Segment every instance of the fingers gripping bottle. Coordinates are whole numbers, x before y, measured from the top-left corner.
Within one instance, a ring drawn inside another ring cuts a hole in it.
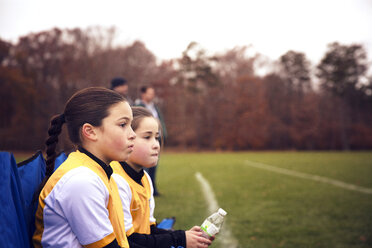
[[[227,213],[221,208],[219,208],[217,212],[214,213],[205,220],[201,226],[201,230],[202,229],[204,233],[203,236],[207,238],[209,238],[217,234],[220,230],[224,221],[224,217],[225,217]]]

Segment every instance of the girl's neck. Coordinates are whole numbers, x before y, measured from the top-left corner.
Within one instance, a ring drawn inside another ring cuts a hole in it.
[[[109,165],[111,161],[109,161],[102,156],[96,149],[94,149],[95,147],[87,145],[83,145],[85,146],[80,146],[84,149],[100,160],[108,166]]]
[[[143,166],[133,163],[129,161],[126,161],[127,164],[133,169],[137,172],[141,172],[139,171],[143,170]]]

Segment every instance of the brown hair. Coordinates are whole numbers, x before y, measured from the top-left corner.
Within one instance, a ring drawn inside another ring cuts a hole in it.
[[[76,145],[81,145],[80,129],[86,122],[96,127],[101,126],[103,119],[109,115],[109,108],[113,105],[120,102],[126,102],[126,100],[123,96],[116,92],[102,87],[89,87],[76,92],[67,102],[63,114],[52,117],[50,127],[48,131],[49,136],[46,142],[46,152],[47,156],[46,163],[46,176],[42,184],[44,185],[53,172],[56,156],[56,148],[58,141],[58,137],[61,132],[63,124],[66,123],[69,137],[72,142]]]
[[[139,126],[141,121],[145,118],[147,117],[151,117],[155,119],[157,121],[159,129],[161,140],[159,141],[161,145],[163,142],[163,137],[161,131],[161,124],[159,120],[153,116],[151,112],[147,109],[143,107],[137,106],[134,107],[132,107],[133,116],[133,120],[131,126],[134,131],[136,131]]]

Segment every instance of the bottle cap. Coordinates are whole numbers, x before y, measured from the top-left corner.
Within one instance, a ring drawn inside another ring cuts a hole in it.
[[[218,211],[218,213],[222,215],[223,216],[224,216],[228,213],[226,211],[221,208],[219,208]]]

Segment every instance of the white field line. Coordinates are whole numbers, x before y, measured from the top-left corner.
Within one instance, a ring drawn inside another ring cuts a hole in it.
[[[201,173],[197,172],[195,175],[196,178],[199,182],[201,186],[204,196],[204,197],[208,204],[208,210],[210,214],[211,214],[216,211],[219,207],[217,202],[213,191],[210,185],[207,180],[203,177]],[[225,222],[220,233],[219,233],[217,238],[222,247],[227,248],[237,248],[238,246],[238,242],[234,237]]]
[[[261,163],[245,160],[245,164],[256,168],[264,169],[269,171],[287,175],[301,178],[308,179],[320,182],[326,183],[342,188],[349,190],[356,191],[367,194],[372,194],[372,189],[351,184],[340,181],[325,177],[299,172],[287,169],[277,167]]]

